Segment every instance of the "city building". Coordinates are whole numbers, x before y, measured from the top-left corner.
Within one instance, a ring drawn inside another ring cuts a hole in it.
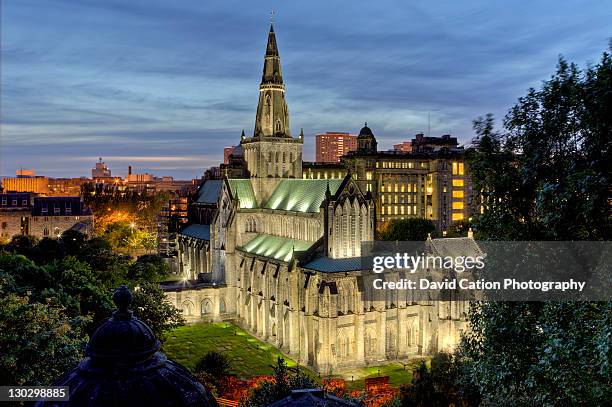
[[[348,174],[348,170],[344,164],[340,162],[336,163],[305,162],[303,162],[303,168],[302,173],[303,179],[342,179]]]
[[[84,177],[78,178],[49,178],[49,196],[81,196],[81,189],[82,185],[86,183],[91,182],[91,179]]]
[[[29,193],[1,193],[0,198],[0,235],[3,240],[9,240],[16,235],[27,235],[39,238],[48,237],[58,237],[67,230],[76,230],[85,234],[91,234],[93,230],[93,216],[91,210],[83,205],[80,197],[51,197],[35,196]]]
[[[132,166],[128,166],[128,172],[127,176],[124,180],[128,183],[152,183],[155,181],[155,177],[151,174],[147,173],[133,173],[132,170]]]
[[[242,178],[248,176],[248,172],[244,158],[244,149],[242,145],[238,145],[232,149],[231,153],[227,156],[227,163],[221,164],[219,168],[218,179],[225,177],[232,178]],[[243,130],[241,138],[245,138]]]
[[[316,135],[316,162],[321,163],[334,163],[340,161],[340,157],[348,153],[357,149],[357,136],[348,133],[334,132],[328,132]]]
[[[444,234],[453,222],[467,220],[477,211],[475,198],[470,179],[467,175],[468,168],[465,162],[463,148],[458,146],[457,139],[447,135],[440,137],[425,137],[418,135],[411,141],[411,152],[393,151],[377,151],[375,137],[367,126],[362,129],[358,139],[363,145],[356,151],[344,156],[342,160],[362,190],[372,192],[376,201],[376,212],[377,226],[381,227],[390,220],[414,217],[428,219],[434,222],[438,231]]]
[[[415,136],[411,141],[411,151],[418,152],[436,152],[441,150],[458,151],[462,150],[462,148],[458,146],[457,138],[453,137],[450,135],[445,135],[438,137],[425,136],[421,133]]]
[[[224,150],[224,159],[223,164],[227,164],[226,165],[230,163],[229,158],[230,156],[233,152],[236,147],[237,146],[231,146],[229,147],[225,147]]]
[[[92,179],[101,178],[112,178],[111,171],[104,162],[103,162],[101,157],[100,156],[99,161],[100,162],[95,163],[95,167],[92,170]]]
[[[16,173],[17,177],[35,177],[36,173],[34,169],[27,169],[21,168],[17,170],[16,169]]]
[[[366,300],[373,288],[363,282],[364,271],[361,261],[361,243],[374,240],[377,207],[373,192],[382,187],[394,189],[395,185],[381,176],[379,184],[372,184],[379,168],[388,169],[387,158],[378,158],[376,139],[367,124],[361,129],[358,139],[358,149],[349,173],[342,178],[304,178],[302,159],[303,132],[297,138],[291,135],[280,60],[275,33],[272,26],[269,31],[253,136],[242,135],[240,142],[248,177],[205,181],[198,190],[196,202],[191,204],[190,221],[178,234],[178,255],[175,259],[184,281],[163,286],[168,300],[181,310],[188,322],[233,320],[255,336],[272,344],[298,362],[326,374],[345,368],[378,364],[425,355],[455,346],[465,325],[466,303],[454,301],[417,303],[407,290],[390,292],[385,300]],[[459,250],[470,254],[477,249],[472,238],[429,240],[429,248],[442,256]],[[428,176],[429,160],[414,157],[404,162],[419,162],[414,177],[419,179],[407,181],[419,201],[427,196]],[[354,167],[364,167],[363,181],[352,173]],[[427,205],[423,204],[416,209],[426,215]],[[364,171],[372,171],[371,181]],[[459,170],[458,162],[450,167]]]
[[[42,176],[36,176],[34,170],[28,170],[20,169],[16,171],[16,177],[2,177],[2,184],[5,192],[28,192],[38,194],[49,194],[49,178]]]
[[[157,231],[158,253],[166,258],[177,255],[176,240],[176,234],[188,220],[188,197],[190,190],[182,190],[175,193],[168,202],[164,204],[157,216]]]
[[[7,193],[0,193],[0,240],[5,242],[9,240],[15,235],[28,234],[28,224],[31,213],[31,194],[22,192],[9,192]]]
[[[394,150],[397,151],[401,152],[408,153],[412,151],[412,142],[410,141],[407,141],[397,144],[394,145]]]

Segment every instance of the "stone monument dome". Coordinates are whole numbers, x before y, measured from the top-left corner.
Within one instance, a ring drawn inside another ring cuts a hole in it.
[[[40,401],[36,406],[77,406],[81,407],[108,406],[218,406],[217,402],[186,368],[168,359],[160,350],[161,345],[149,326],[134,316],[129,307],[133,297],[129,289],[124,284],[114,292],[113,301],[117,307],[112,316],[95,331],[85,349],[85,357],[78,366],[66,374],[56,382],[54,386],[69,386],[69,402]]]

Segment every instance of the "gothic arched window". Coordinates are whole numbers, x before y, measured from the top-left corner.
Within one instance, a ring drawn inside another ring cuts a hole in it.
[[[372,329],[370,329],[366,332],[365,345],[364,343],[365,351],[366,355],[371,355],[375,353],[376,351],[376,335]]]
[[[256,218],[250,217],[246,220],[245,231],[246,232],[257,232],[257,223],[255,219]]]
[[[212,302],[208,299],[206,299],[202,301],[201,306],[201,314],[203,315],[207,315],[212,313]]]
[[[193,305],[190,301],[186,301],[182,304],[181,308],[183,315],[187,316],[191,316],[193,313]]]

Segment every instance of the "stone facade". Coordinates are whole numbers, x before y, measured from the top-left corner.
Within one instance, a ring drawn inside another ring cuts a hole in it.
[[[381,364],[394,360],[402,360],[451,347],[458,341],[460,331],[465,327],[465,303],[415,302],[406,292],[390,293],[384,301],[366,301],[361,262],[361,242],[373,240],[376,223],[376,204],[372,193],[350,174],[337,178],[302,179],[302,137],[292,138],[288,130],[288,119],[275,35],[270,29],[254,135],[250,138],[240,137],[250,177],[241,179],[208,180],[203,183],[193,204],[195,221],[179,233],[179,261],[184,280],[177,284],[164,286],[168,300],[181,310],[189,321],[234,321],[259,338],[272,344],[296,360],[320,372],[329,373],[339,368]],[[376,149],[376,142],[371,130],[364,128],[360,145],[363,152],[369,154]],[[282,125],[272,132],[266,108],[268,102],[273,107],[269,114]],[[206,211],[215,211],[210,222],[204,222]],[[434,241],[443,250],[446,242]],[[447,239],[456,243],[464,239]]]
[[[85,234],[91,234],[93,230],[93,216],[90,210],[83,207],[80,197],[35,197],[28,193],[8,193],[0,195],[0,237],[6,242],[16,235],[30,235],[38,238],[51,237],[59,237],[64,232],[71,229],[77,230]]]

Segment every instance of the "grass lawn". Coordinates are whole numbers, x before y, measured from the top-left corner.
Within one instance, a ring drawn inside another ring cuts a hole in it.
[[[230,358],[232,365],[232,372],[243,378],[248,378],[255,375],[274,374],[271,365],[275,364],[279,356],[284,358],[288,366],[296,366],[295,362],[282,355],[276,348],[253,337],[238,327],[230,323],[198,323],[193,325],[182,326],[169,333],[168,338],[163,347],[168,357],[182,364],[192,370],[200,359],[209,351],[215,351],[222,352]]]
[[[241,378],[248,378],[256,375],[273,374],[272,366],[280,355],[284,358],[288,366],[296,366],[296,362],[283,355],[274,347],[255,338],[231,323],[198,323],[193,325],[182,326],[169,333],[168,338],[164,345],[164,350],[169,358],[174,360],[193,370],[196,364],[207,352],[212,350],[224,353],[229,357],[232,363],[232,373],[236,374]],[[366,377],[389,376],[391,385],[396,388],[412,379],[412,371],[420,364],[420,360],[412,360],[404,365],[397,363],[332,372],[334,377],[340,377],[345,378],[348,389],[363,389]],[[303,368],[306,373],[315,376],[313,372]]]
[[[346,380],[346,385],[348,389],[363,389],[365,384],[365,379],[371,377],[389,376],[389,382],[392,387],[399,387],[403,384],[409,383],[412,378],[412,371],[418,367],[422,360],[411,360],[403,365],[396,362],[378,366],[372,366],[345,370],[341,370],[333,374],[334,377],[340,377]]]

